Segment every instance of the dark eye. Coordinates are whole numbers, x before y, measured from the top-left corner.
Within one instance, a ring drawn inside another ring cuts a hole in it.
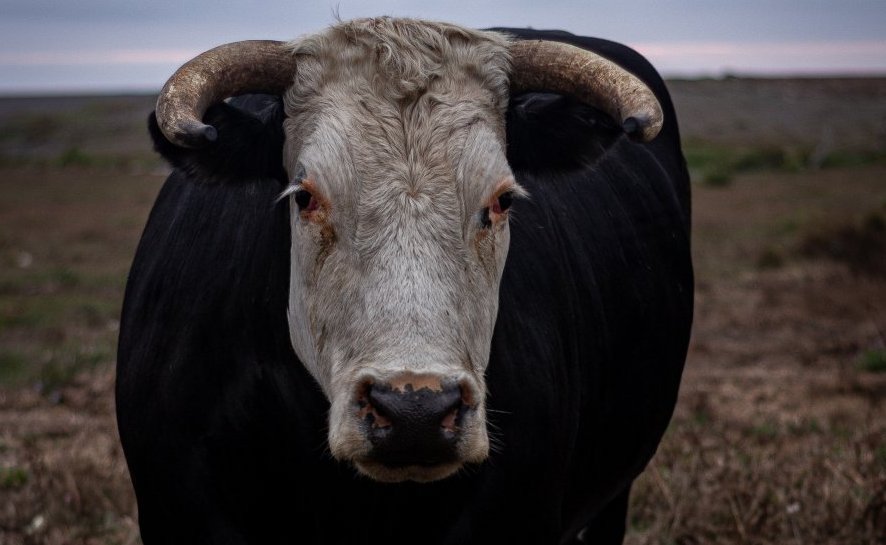
[[[505,213],[510,207],[513,201],[513,192],[507,191],[498,196],[492,203],[490,207],[484,208],[481,212],[481,223],[484,228],[490,228],[493,222],[493,219]]]
[[[497,198],[492,207],[492,211],[496,213],[502,213],[508,210],[512,204],[513,200],[513,196],[512,192],[508,191],[503,193]]]
[[[294,193],[294,198],[300,211],[314,211],[317,207],[317,202],[313,195],[308,191],[304,189],[300,189]]]

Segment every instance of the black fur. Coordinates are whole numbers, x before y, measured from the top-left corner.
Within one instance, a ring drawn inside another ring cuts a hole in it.
[[[563,96],[551,94],[531,93],[512,98],[507,115],[507,151],[510,164],[515,169],[575,170],[590,167],[623,133],[613,120],[600,111]]]
[[[659,99],[664,114],[664,124],[658,137],[645,147],[652,149],[657,159],[664,169],[675,176],[674,183],[681,205],[684,209],[684,221],[688,230],[691,224],[690,190],[685,161],[679,147],[680,138],[675,111],[665,84],[655,69],[642,55],[622,44],[603,39],[578,36],[564,31],[523,29],[495,28],[519,39],[544,39],[564,42],[592,51],[614,62],[631,72],[645,83]],[[600,149],[613,142],[613,130],[619,129],[614,120],[593,109],[572,104],[571,109],[574,119],[571,123],[564,121],[572,132],[572,138],[559,136],[561,131],[556,123],[547,124],[546,129],[533,138],[536,133],[524,133],[514,139],[513,126],[509,127],[509,159],[512,165],[520,165],[521,157],[541,155],[533,150],[549,148],[557,148],[550,144],[552,138],[560,137],[560,142],[570,142],[576,139],[587,142],[585,156],[594,159],[600,155]],[[543,168],[544,158],[531,164],[533,169]],[[528,143],[518,149],[510,149],[526,138]],[[510,109],[509,120],[515,115],[514,108]],[[565,103],[573,102],[564,98]],[[518,96],[516,104],[521,104]],[[589,132],[583,125],[588,125]]]
[[[656,91],[667,115],[662,134],[651,144],[634,144],[614,131],[615,124],[592,109],[558,97],[537,95],[514,98],[508,116],[508,155],[517,177],[532,197],[512,203],[511,246],[500,289],[500,307],[487,375],[490,428],[497,445],[488,461],[438,483],[379,484],[358,476],[353,468],[333,461],[325,448],[327,401],[292,351],[287,330],[289,211],[275,200],[285,179],[279,166],[282,108],[278,97],[252,96],[212,110],[208,119],[220,130],[215,151],[175,150],[159,140],[156,148],[177,167],[158,197],[132,266],[123,310],[118,359],[117,406],[121,437],[137,494],[142,535],[145,544],[282,543],[572,543],[582,530],[588,543],[620,543],[630,485],[653,454],[673,411],[692,320],[693,281],[689,249],[689,186],[673,109],[662,81],[639,55],[612,42],[534,31],[510,31],[521,36],[562,39],[600,52],[634,71]]]
[[[148,126],[155,150],[175,168],[187,175],[192,180],[211,184],[255,178],[274,178],[284,185],[287,180],[282,161],[283,130],[282,125],[284,116],[281,98],[256,95],[235,98],[230,104],[223,103],[210,107],[204,117],[204,122],[215,127],[219,138],[205,148],[195,150],[181,148],[169,142],[161,132],[157,123],[155,113],[150,113]]]

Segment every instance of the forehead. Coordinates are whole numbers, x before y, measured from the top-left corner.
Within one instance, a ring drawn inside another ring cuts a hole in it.
[[[303,38],[290,44],[297,59],[298,68],[292,85],[285,97],[287,116],[292,122],[287,126],[288,156],[298,155],[310,137],[327,138],[344,137],[354,147],[354,160],[378,161],[388,163],[395,158],[387,155],[405,155],[427,160],[439,159],[444,148],[451,156],[473,124],[485,124],[503,143],[509,60],[506,40],[500,35],[467,30],[442,24],[384,19],[342,23],[324,32]],[[329,135],[315,134],[318,130],[329,131]]]
[[[344,110],[347,114],[344,119],[384,129],[388,133],[399,124],[426,125],[437,115],[454,116],[460,119],[435,119],[437,123],[463,125],[469,122],[465,117],[485,119],[503,137],[503,118],[507,103],[510,60],[507,39],[500,34],[468,30],[449,25],[396,19],[372,19],[341,23],[323,32],[303,37],[289,44],[298,65],[293,83],[285,95],[287,116],[298,121],[303,128],[320,112],[333,113]]]
[[[494,141],[499,150],[503,150],[503,143],[496,133],[495,121],[484,115],[482,103],[464,100],[455,104],[442,100],[433,90],[412,99],[395,101],[356,89],[345,107],[327,111],[323,117],[331,122],[319,125],[314,138],[327,142],[339,141],[339,147],[346,147],[345,154],[363,179],[363,184],[370,184],[374,181],[415,193],[451,183],[461,164],[471,155],[468,143],[477,139],[476,135],[480,134]]]
[[[507,93],[510,60],[508,39],[497,33],[477,31],[440,23],[382,18],[341,23],[322,32],[297,39],[289,44],[298,62],[298,70],[295,80],[295,93],[317,91],[317,85],[336,81],[369,80],[375,94],[396,100],[415,96],[442,82],[446,86],[459,87],[462,83],[477,84],[493,93],[494,107],[503,108]]]

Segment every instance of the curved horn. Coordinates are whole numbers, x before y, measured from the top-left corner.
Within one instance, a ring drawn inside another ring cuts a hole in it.
[[[156,114],[159,127],[169,141],[181,147],[194,148],[202,147],[215,140],[217,136],[215,128],[202,122],[203,115],[210,106],[232,96],[252,92],[279,94],[292,84],[295,67],[295,58],[285,46],[285,41],[257,41],[236,42],[220,46],[205,52],[190,60],[177,70],[164,86],[157,101]]]
[[[515,41],[510,48],[512,56],[511,94],[527,92],[551,92],[567,95],[601,110],[619,122],[632,139],[640,141],[651,141],[660,131],[663,121],[661,107],[653,92],[638,78],[612,62],[596,54],[565,43],[535,40]]]

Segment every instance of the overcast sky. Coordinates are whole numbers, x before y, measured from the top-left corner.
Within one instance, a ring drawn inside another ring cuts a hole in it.
[[[415,1],[324,0],[314,2],[283,0],[0,0],[0,94],[63,92],[156,91],[180,64],[202,51],[226,42],[245,39],[289,39],[330,25],[336,11],[342,19],[378,15],[409,16],[448,21],[474,27],[505,26],[561,29],[623,42],[645,54],[667,76],[742,74],[886,74],[886,0],[543,0],[495,1],[491,0]]]

